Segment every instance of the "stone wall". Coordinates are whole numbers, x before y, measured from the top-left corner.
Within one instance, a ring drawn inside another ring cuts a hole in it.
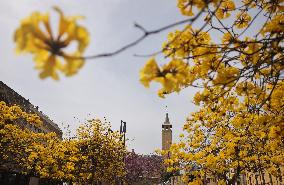
[[[21,127],[25,127],[36,132],[42,132],[46,133],[50,132],[54,132],[59,136],[57,137],[62,138],[62,132],[58,126],[57,124],[56,124],[51,120],[41,111],[39,111],[39,107],[38,106],[34,106],[31,102],[20,95],[11,88],[1,81],[0,82],[0,101],[3,101],[10,106],[15,104],[21,107],[22,110],[28,113],[33,113],[38,115],[41,119],[43,123],[42,127],[41,128],[37,128],[32,125],[25,123],[27,122],[21,121],[17,122]]]

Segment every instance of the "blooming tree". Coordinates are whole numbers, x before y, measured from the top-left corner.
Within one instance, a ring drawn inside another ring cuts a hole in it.
[[[79,180],[85,182],[89,182],[90,184],[102,182],[110,183],[114,184],[118,180],[122,179],[125,175],[125,167],[123,159],[126,153],[125,147],[123,144],[122,137],[118,131],[112,131],[110,125],[99,120],[95,119],[94,120],[90,120],[85,123],[78,128],[76,138],[80,156],[79,159],[79,163],[75,166],[75,170],[79,175]]]
[[[16,171],[30,176],[34,176],[46,179],[51,179],[63,182],[74,182],[82,184],[88,183],[91,184],[104,182],[112,184],[125,176],[125,171],[124,158],[126,151],[118,131],[113,132],[109,124],[96,120],[90,120],[80,126],[75,137],[63,140],[57,137],[55,133],[36,133],[30,130],[22,128],[16,123],[22,119],[28,123],[38,127],[41,123],[40,119],[37,115],[24,113],[19,106],[9,106],[0,101],[0,166],[8,171]]]
[[[188,181],[187,177],[192,174],[196,177],[192,184],[202,184],[206,174],[217,178],[219,184],[235,184],[242,173],[249,172],[267,172],[278,177],[282,175],[280,169],[283,164],[284,147],[283,142],[284,131],[283,112],[284,101],[283,62],[283,8],[282,1],[257,1],[249,0],[240,2],[228,0],[220,1],[204,1],[178,0],[178,6],[182,14],[187,16],[204,17],[204,25],[197,28],[187,24],[184,29],[169,33],[168,39],[163,46],[163,53],[170,62],[160,67],[152,57],[141,71],[141,81],[147,88],[150,82],[154,81],[161,83],[162,87],[157,94],[162,97],[173,92],[178,92],[184,88],[192,86],[204,89],[195,95],[193,102],[201,108],[189,117],[184,126],[185,135],[182,134],[182,140],[170,148],[171,157],[165,161],[171,170],[181,170],[185,172],[184,179]],[[256,31],[250,32],[253,26],[258,26]],[[260,24],[259,19],[264,21]],[[215,39],[211,39],[214,34]]]
[[[137,154],[133,151],[129,153],[128,153],[125,158],[125,165],[127,174],[126,175],[126,181],[128,184],[132,184],[144,182],[145,184],[153,182],[161,182],[165,179],[162,178],[165,176],[166,172],[165,166],[164,166],[162,157],[157,155],[143,155]]]

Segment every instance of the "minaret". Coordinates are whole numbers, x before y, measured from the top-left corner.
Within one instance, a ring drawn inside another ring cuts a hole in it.
[[[168,113],[166,113],[166,116],[164,124],[162,126],[162,150],[169,150],[172,143],[172,126],[169,120]]]

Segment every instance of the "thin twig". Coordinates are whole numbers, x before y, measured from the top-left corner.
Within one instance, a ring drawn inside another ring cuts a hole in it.
[[[161,32],[176,26],[187,23],[191,23],[195,21],[200,15],[202,12],[201,10],[200,13],[195,16],[195,17],[187,19],[182,20],[165,26],[158,29],[153,30],[149,31],[143,27],[139,24],[138,23],[134,23],[134,26],[143,32],[143,35],[141,36],[137,39],[131,42],[116,50],[112,52],[109,52],[98,54],[87,56],[78,57],[81,59],[92,59],[106,57],[110,57],[118,54],[136,45],[142,41],[147,37],[151,35],[157,34]]]

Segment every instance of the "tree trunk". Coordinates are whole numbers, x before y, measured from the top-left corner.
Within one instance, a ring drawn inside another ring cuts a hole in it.
[[[261,171],[262,180],[262,184],[265,185],[266,184],[265,179],[265,177],[263,171]]]
[[[272,175],[270,174],[269,173],[270,183],[272,185],[273,185]]]
[[[259,185],[258,182],[257,174],[256,176],[255,174],[256,185]]]
[[[251,174],[249,177],[249,185],[251,185]]]
[[[279,179],[281,185],[283,181],[282,180],[282,175],[280,167],[278,169]]]

